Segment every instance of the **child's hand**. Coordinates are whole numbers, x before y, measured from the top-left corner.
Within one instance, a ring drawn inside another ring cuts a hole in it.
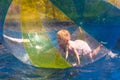
[[[73,67],[78,65],[76,64],[78,63],[73,63],[72,65]]]
[[[72,65],[73,67],[78,66],[81,64],[73,63]]]

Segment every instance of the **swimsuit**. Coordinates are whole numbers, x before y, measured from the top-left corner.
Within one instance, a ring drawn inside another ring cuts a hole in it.
[[[79,54],[79,55],[83,55],[88,54],[92,52],[92,50],[86,42],[81,40],[76,40],[74,41],[69,41],[69,48],[68,49],[69,53],[72,53],[73,51],[74,48]]]

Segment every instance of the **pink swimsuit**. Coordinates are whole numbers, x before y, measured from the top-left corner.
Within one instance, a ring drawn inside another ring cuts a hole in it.
[[[79,54],[80,55],[84,55],[92,52],[91,48],[89,46],[85,41],[80,40],[77,40],[73,41],[69,41],[69,53],[73,53],[72,52],[74,48]]]

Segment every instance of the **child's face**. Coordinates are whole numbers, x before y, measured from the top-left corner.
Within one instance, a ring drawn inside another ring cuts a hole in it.
[[[58,40],[58,44],[61,45],[65,45],[65,41],[62,39],[58,37],[57,40]]]

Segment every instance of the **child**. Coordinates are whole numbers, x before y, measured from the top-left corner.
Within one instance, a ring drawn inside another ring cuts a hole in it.
[[[77,40],[73,41],[69,39],[71,39],[69,31],[62,29],[64,30],[61,30],[57,32],[57,36],[59,48],[61,50],[64,52],[65,52],[65,58],[67,59],[69,54],[73,54],[75,57],[77,63],[72,66],[79,65],[80,63],[80,56],[86,54],[88,54],[91,60],[93,60],[93,56],[94,56],[98,53],[102,46],[101,45],[97,47],[97,48],[92,51],[88,44],[84,41],[82,40]]]

